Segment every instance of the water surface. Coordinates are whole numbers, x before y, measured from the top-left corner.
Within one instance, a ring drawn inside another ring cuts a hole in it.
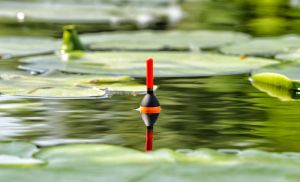
[[[233,149],[256,148],[271,151],[300,151],[299,141],[300,135],[300,117],[299,112],[300,106],[298,101],[287,102],[281,101],[255,89],[248,80],[248,75],[242,75],[222,76],[187,79],[165,79],[157,80],[156,83],[159,87],[157,94],[163,109],[155,127],[155,134],[154,149],[163,148],[181,149],[186,148],[192,149],[201,148],[228,148]],[[143,95],[113,95],[109,98],[89,100],[60,100],[26,99],[3,96],[0,97],[0,140],[10,140],[15,139],[32,141],[40,145],[51,145],[75,141],[114,144],[128,147],[143,150],[145,127],[136,109]]]

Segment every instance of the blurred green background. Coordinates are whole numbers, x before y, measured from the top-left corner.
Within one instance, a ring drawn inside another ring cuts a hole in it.
[[[300,31],[300,4],[299,0],[156,0],[152,1],[140,0],[68,0],[61,1],[49,0],[3,1],[0,1],[0,34],[5,35],[5,34],[32,35],[39,36],[44,35],[57,37],[61,36],[61,27],[65,24],[75,24],[80,32],[92,32],[147,29],[161,30],[170,29],[198,29],[231,30],[245,32],[257,36],[271,36],[285,34],[298,34]]]

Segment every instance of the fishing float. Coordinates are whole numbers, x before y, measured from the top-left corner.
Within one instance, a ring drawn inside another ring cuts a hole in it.
[[[153,128],[156,121],[157,120],[160,113],[161,109],[159,102],[154,92],[154,75],[153,58],[148,58],[146,61],[146,82],[147,92],[143,99],[142,100],[139,109],[142,119],[144,122],[146,126],[146,139],[145,150],[146,152],[151,151],[152,151],[153,143]]]

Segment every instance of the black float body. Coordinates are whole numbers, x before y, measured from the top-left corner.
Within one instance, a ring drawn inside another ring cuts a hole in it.
[[[160,105],[158,100],[153,91],[154,90],[148,90],[146,94],[141,102],[141,106],[144,107],[159,107]],[[147,129],[153,129],[153,126],[158,118],[159,114],[160,113],[141,113],[141,115],[142,119],[147,127]]]
[[[146,94],[141,102],[140,106],[145,107],[156,107],[160,106],[159,102],[153,91],[153,90],[151,91],[147,91],[147,94]]]

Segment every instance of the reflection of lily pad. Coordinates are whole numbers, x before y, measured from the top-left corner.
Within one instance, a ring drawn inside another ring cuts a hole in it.
[[[2,74],[0,77],[0,93],[7,95],[13,95],[29,97],[37,97],[56,98],[65,97],[69,98],[96,97],[104,97],[107,91],[126,92],[145,92],[145,86],[131,81],[128,77],[110,77],[88,76],[77,76],[73,75],[69,76],[54,76],[50,77],[34,76],[26,76],[6,74]]]
[[[60,44],[59,41],[56,41],[52,39],[44,38],[21,37],[0,37],[0,57],[5,58],[13,56],[22,56],[38,54],[45,53],[54,52],[54,50],[58,49]]]
[[[268,181],[278,181],[278,179],[298,179],[300,167],[300,160],[297,153],[293,155],[263,152],[256,150],[249,150],[243,151],[235,150],[235,154],[227,154],[223,152],[209,149],[190,150],[185,152],[176,152],[169,150],[162,150],[147,154],[134,150],[115,146],[91,144],[73,144],[60,146],[48,147],[42,149],[34,155],[35,158],[47,161],[46,165],[33,168],[16,168],[19,166],[7,168],[1,166],[0,177],[0,181],[19,181],[21,178],[23,182],[42,181],[46,182],[59,181],[71,181],[75,182],[90,181],[173,181],[199,181],[199,176],[203,179],[208,179],[215,181],[234,182],[244,180]]]
[[[251,40],[247,42],[238,43],[233,45],[224,46],[219,50],[224,53],[229,54],[240,55],[244,55],[265,56],[273,56],[279,53],[289,50],[289,49],[300,48],[300,37],[296,36],[282,36],[284,37],[264,38],[258,38]]]
[[[142,32],[134,32],[112,33],[102,33],[81,35],[82,42],[89,44],[90,49],[97,50],[105,50],[109,49],[118,50],[162,50],[167,49],[176,50],[210,48],[215,48],[219,46],[231,43],[243,42],[249,39],[249,36],[241,33],[230,32],[214,31],[183,31],[155,32],[146,31]]]
[[[58,70],[66,72],[91,74],[114,75],[128,75],[136,77],[144,77],[145,73],[145,64],[144,59],[151,55],[155,60],[155,77],[179,77],[202,76],[248,72],[253,69],[272,64],[276,64],[277,62],[269,59],[253,58],[249,58],[242,60],[238,57],[213,54],[185,53],[181,52],[149,52],[145,53],[139,52],[99,52],[97,53],[88,53],[80,59],[72,59],[67,62],[62,62],[57,56],[43,56],[33,57],[20,60],[27,64],[21,67],[32,70],[46,71],[49,70]]]

